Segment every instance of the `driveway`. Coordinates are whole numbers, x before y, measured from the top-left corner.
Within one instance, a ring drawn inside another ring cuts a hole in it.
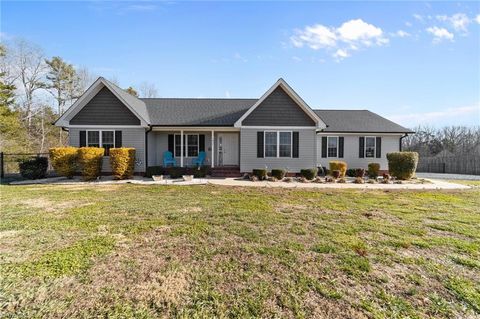
[[[417,171],[416,176],[419,178],[436,179],[457,180],[480,180],[480,175],[474,175],[454,174],[433,173],[418,173]]]

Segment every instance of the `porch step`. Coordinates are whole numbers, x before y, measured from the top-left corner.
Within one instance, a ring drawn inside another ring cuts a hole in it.
[[[226,166],[222,167],[216,167],[211,170],[212,177],[241,177],[240,168],[241,167],[231,167]]]

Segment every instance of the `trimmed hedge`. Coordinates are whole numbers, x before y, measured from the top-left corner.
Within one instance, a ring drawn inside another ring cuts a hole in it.
[[[265,180],[267,177],[267,169],[253,169],[252,171],[252,175],[256,176],[259,180]]]
[[[179,178],[183,175],[192,175],[196,178],[203,178],[210,174],[210,166],[193,167],[195,168],[167,167],[167,168],[160,166],[149,166],[146,171],[145,176],[148,177],[152,177],[152,175],[168,175],[172,178]]]
[[[330,161],[329,164],[329,169],[330,171],[339,170],[340,172],[340,177],[344,178],[347,170],[347,163],[342,161]]]
[[[19,168],[21,176],[27,179],[36,179],[45,178],[48,166],[48,158],[44,157],[34,157],[36,158],[24,160],[19,163]]]
[[[285,177],[286,173],[286,170],[282,169],[272,169],[271,174],[271,176],[276,178],[277,180],[281,180]]]
[[[132,177],[134,172],[135,156],[135,148],[125,148],[110,148],[109,152],[110,162],[112,173],[115,179],[127,179]]]
[[[317,175],[318,169],[316,168],[311,168],[309,169],[302,169],[300,170],[300,174],[303,178],[304,177],[309,180],[313,180]]]
[[[82,147],[78,149],[78,160],[80,164],[82,171],[82,175],[85,180],[93,180],[100,176],[104,152],[104,148],[90,147]]]
[[[418,162],[418,152],[394,152],[392,153],[388,153],[387,156],[389,172],[390,174],[400,180],[407,180],[412,178],[415,174]]]
[[[369,163],[368,166],[368,170],[367,175],[368,173],[369,178],[375,179],[378,177],[380,168],[380,164],[378,163]]]
[[[52,166],[58,175],[67,177],[68,178],[72,178],[77,170],[77,162],[78,148],[74,147],[59,147],[55,148],[49,148],[49,155]]]
[[[346,172],[346,176],[352,177],[356,177],[356,170],[358,169],[351,168],[349,169],[347,169]]]

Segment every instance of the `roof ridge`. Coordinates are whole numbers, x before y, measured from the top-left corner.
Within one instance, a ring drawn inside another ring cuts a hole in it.
[[[312,109],[315,111],[366,111],[371,112],[370,110],[366,109]]]
[[[192,98],[184,97],[164,97],[146,98],[140,97],[140,99],[173,99],[198,100],[210,100],[214,99],[219,100],[258,100],[258,98],[223,98],[211,97],[213,98],[207,97],[202,97],[200,98],[196,97]]]

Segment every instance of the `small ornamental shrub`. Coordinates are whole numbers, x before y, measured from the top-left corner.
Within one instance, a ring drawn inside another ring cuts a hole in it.
[[[332,170],[332,176],[334,179],[338,179],[341,175],[341,174],[340,170]]]
[[[330,161],[329,163],[329,167],[330,171],[339,170],[340,172],[340,177],[345,177],[345,176],[347,169],[347,163],[342,161]]]
[[[59,147],[55,148],[49,148],[49,155],[52,166],[58,175],[67,177],[68,178],[72,178],[77,170],[77,160],[78,148],[74,147]]]
[[[346,176],[351,177],[355,177],[356,175],[356,169],[350,168],[351,169],[347,169],[346,172]]]
[[[378,177],[380,168],[380,164],[378,163],[369,163],[368,166],[368,174],[369,178],[374,179],[375,179]]]
[[[183,175],[187,175],[187,171],[186,168],[180,167],[168,167],[166,168],[165,169],[165,175],[168,175],[173,179],[181,178]]]
[[[324,179],[322,177],[318,176],[314,179],[315,184],[316,183],[323,183],[324,181]]]
[[[112,173],[115,179],[127,179],[132,177],[134,172],[135,156],[135,148],[127,148],[121,147],[123,148],[110,148],[109,152],[110,162]]]
[[[192,169],[191,175],[194,175],[194,178],[204,178],[208,175],[210,174],[210,168],[207,166],[202,166],[193,168]]]
[[[101,173],[102,163],[104,152],[104,148],[90,147],[82,147],[78,149],[78,160],[82,170],[82,175],[85,180],[93,180],[100,176]]]
[[[353,182],[357,184],[364,184],[364,179],[361,177],[356,177]]]
[[[388,153],[387,156],[389,173],[398,179],[403,180],[407,180],[412,178],[415,174],[418,162],[418,152],[394,152],[392,153]]]
[[[298,182],[305,183],[311,182],[310,181],[310,179],[309,179],[304,176],[300,176],[302,177],[298,177]]]
[[[367,182],[367,183],[372,184],[376,184],[377,182],[377,180],[375,179],[369,179]]]
[[[165,169],[161,166],[148,166],[145,173],[145,177],[151,177],[154,175],[165,175]]]
[[[285,177],[286,173],[286,170],[282,169],[272,169],[271,174],[271,176],[277,178],[275,179],[281,180]]]
[[[313,180],[317,175],[317,168],[312,168],[308,169],[301,169],[300,174],[300,175],[308,180]]]
[[[267,177],[267,169],[253,169],[252,174],[258,178],[260,180],[265,180]]]
[[[386,184],[390,184],[391,176],[388,174],[385,173],[381,176],[383,177],[382,182],[382,183]]]
[[[324,167],[320,166],[317,169],[317,176],[322,176],[322,177],[326,175],[326,169]]]
[[[337,180],[337,183],[346,183],[346,179],[345,178],[341,178]]]
[[[27,179],[38,179],[45,178],[48,166],[48,158],[44,157],[36,157],[32,159],[26,159],[19,163],[19,168],[21,176]]]
[[[255,175],[252,174],[249,178],[250,178],[250,181],[255,182],[259,180],[259,178]]]
[[[358,177],[363,178],[365,175],[365,169],[361,168],[358,168],[357,170],[356,168],[355,177]]]
[[[278,180],[276,177],[272,176],[271,176],[266,179],[270,182],[277,182]]]
[[[325,182],[328,183],[334,183],[335,181],[336,180],[332,177],[330,176],[326,176],[328,177],[325,177]]]

